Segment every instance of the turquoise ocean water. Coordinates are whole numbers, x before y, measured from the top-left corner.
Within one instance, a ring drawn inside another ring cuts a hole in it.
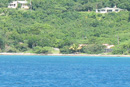
[[[128,57],[79,57],[81,56],[77,57],[71,56],[73,57],[63,56],[0,56],[0,87],[130,87],[130,58]]]

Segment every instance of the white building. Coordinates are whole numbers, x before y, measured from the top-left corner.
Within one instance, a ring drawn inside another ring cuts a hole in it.
[[[12,1],[14,2],[9,3],[8,8],[17,8],[18,6],[18,2],[16,1]]]
[[[115,45],[103,44],[102,45],[106,46],[106,49],[110,49],[114,47]]]
[[[119,12],[123,10],[124,9],[117,8],[115,5],[113,8],[105,7],[107,8],[96,9],[96,13],[106,13],[115,12]]]
[[[26,0],[24,1],[14,1],[10,3],[9,2],[8,8],[18,8],[18,5],[21,4],[21,8],[25,9],[29,9],[28,2]]]

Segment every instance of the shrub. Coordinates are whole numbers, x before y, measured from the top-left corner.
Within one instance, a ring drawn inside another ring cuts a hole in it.
[[[40,53],[51,54],[54,49],[51,47],[45,47],[35,46],[37,47],[33,47],[35,48],[33,49],[35,53]]]
[[[15,53],[19,52],[16,48],[12,47],[11,47],[6,51],[10,53]]]
[[[60,49],[60,52],[64,54],[68,54],[72,53],[70,49],[69,48],[71,47],[67,46],[64,46],[64,47]]]
[[[83,48],[83,52],[85,53],[92,54],[98,54],[104,52],[104,48],[106,48],[102,45],[98,44],[93,44],[89,45]]]

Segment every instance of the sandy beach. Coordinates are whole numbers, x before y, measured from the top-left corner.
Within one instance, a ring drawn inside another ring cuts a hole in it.
[[[34,55],[45,56],[99,56],[112,57],[130,57],[130,55],[112,55],[98,54],[42,54],[28,53],[0,53],[0,55],[21,55],[22,56],[23,55],[34,56],[32,55],[36,56]]]

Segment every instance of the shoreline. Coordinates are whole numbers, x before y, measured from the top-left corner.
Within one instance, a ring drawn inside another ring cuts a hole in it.
[[[42,54],[28,53],[0,53],[0,55],[12,55],[16,56],[14,55],[25,56],[96,56],[94,57],[98,56],[97,57],[101,56],[104,57],[102,56],[107,57],[130,57],[130,55],[112,55],[98,54]]]

